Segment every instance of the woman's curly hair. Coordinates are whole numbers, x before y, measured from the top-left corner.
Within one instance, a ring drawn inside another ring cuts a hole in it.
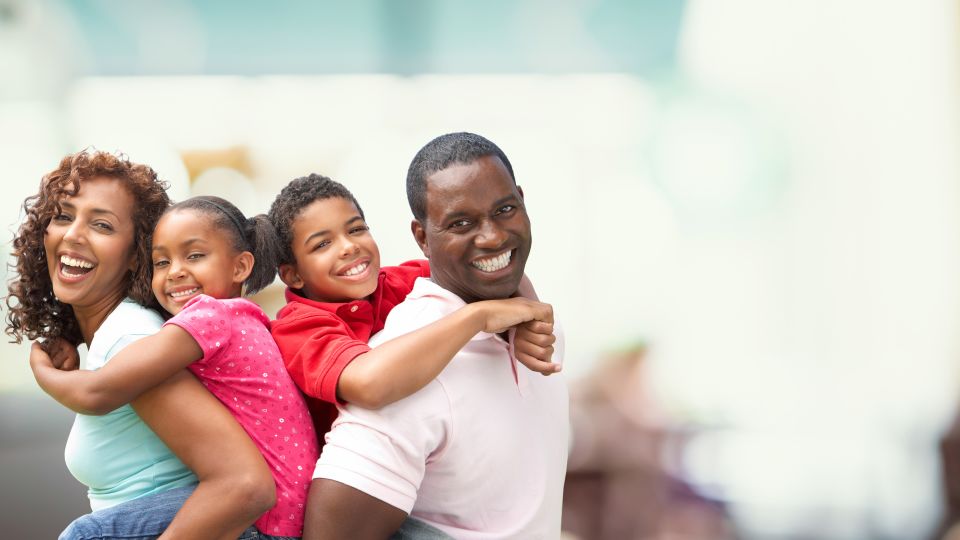
[[[104,176],[121,181],[133,196],[134,241],[137,261],[136,269],[128,276],[126,294],[142,305],[159,309],[159,305],[151,291],[152,267],[151,263],[150,240],[155,225],[170,203],[166,190],[167,186],[150,167],[130,162],[125,156],[98,151],[84,150],[63,158],[57,168],[43,177],[37,194],[26,198],[23,203],[24,218],[13,240],[13,254],[15,261],[10,266],[15,274],[8,284],[6,332],[16,344],[24,339],[33,340],[60,337],[75,345],[82,343],[82,336],[71,306],[61,302],[55,297],[45,255],[44,236],[49,222],[61,211],[60,201],[77,194],[83,181]]]

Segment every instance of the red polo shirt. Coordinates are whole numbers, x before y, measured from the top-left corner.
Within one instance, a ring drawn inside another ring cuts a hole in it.
[[[287,369],[297,386],[304,392],[321,445],[338,413],[335,406],[337,383],[344,368],[357,356],[371,350],[367,343],[371,335],[380,331],[389,312],[406,298],[418,277],[430,277],[428,260],[414,260],[397,266],[381,268],[376,289],[370,297],[345,303],[332,303],[312,301],[288,289],[284,292],[288,304],[278,312],[276,321],[271,322],[271,333],[279,348]]]

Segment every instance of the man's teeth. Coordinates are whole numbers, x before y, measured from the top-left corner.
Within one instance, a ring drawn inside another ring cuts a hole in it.
[[[86,269],[91,269],[95,266],[93,263],[79,259],[72,258],[63,254],[60,258],[60,262],[65,265],[75,267]]]
[[[507,251],[501,255],[487,259],[482,259],[474,261],[471,264],[475,267],[484,272],[495,272],[504,268],[510,263],[511,255],[511,251]]]
[[[192,289],[174,292],[168,294],[173,298],[180,298],[191,295],[198,291],[200,288],[192,288]]]
[[[369,263],[366,262],[351,268],[342,274],[348,276],[352,276],[357,275],[363,272],[368,267]]]

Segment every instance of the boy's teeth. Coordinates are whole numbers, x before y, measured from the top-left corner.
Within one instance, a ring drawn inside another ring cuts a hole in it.
[[[192,289],[169,293],[170,296],[174,298],[179,298],[190,295],[198,291],[200,288],[194,288]]]
[[[65,265],[75,267],[86,269],[92,269],[94,266],[94,264],[84,260],[72,258],[63,254],[60,258],[60,262]]]
[[[482,259],[474,261],[471,264],[478,269],[484,272],[494,272],[503,269],[509,264],[511,257],[511,251],[507,251],[501,255],[487,259]]]
[[[367,268],[369,263],[363,263],[356,266],[344,272],[344,276],[350,276],[357,275],[363,272]]]

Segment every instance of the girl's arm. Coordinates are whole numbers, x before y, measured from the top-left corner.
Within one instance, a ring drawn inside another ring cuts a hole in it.
[[[133,401],[134,410],[160,438],[200,479],[199,485],[180,510],[161,538],[195,539],[235,539],[262,514],[274,506],[276,499],[276,488],[268,467],[257,448],[226,408],[187,371],[182,371]]]
[[[550,305],[523,298],[474,302],[427,326],[384,343],[357,357],[345,367],[338,380],[337,391],[338,398],[365,408],[377,409],[408,396],[421,389],[438,375],[462,347],[479,332],[499,333],[518,324],[534,320],[543,322],[552,332],[553,314]],[[550,363],[530,368],[542,372],[555,370]]]
[[[168,379],[191,363],[204,357],[201,348],[188,332],[175,325],[171,324],[165,326],[156,334],[140,339],[124,348],[100,369],[93,371],[81,370],[65,371],[55,367],[50,357],[36,341],[31,348],[30,362],[35,378],[43,390],[69,409],[82,414],[95,415],[106,414],[136,398],[149,389]]]

